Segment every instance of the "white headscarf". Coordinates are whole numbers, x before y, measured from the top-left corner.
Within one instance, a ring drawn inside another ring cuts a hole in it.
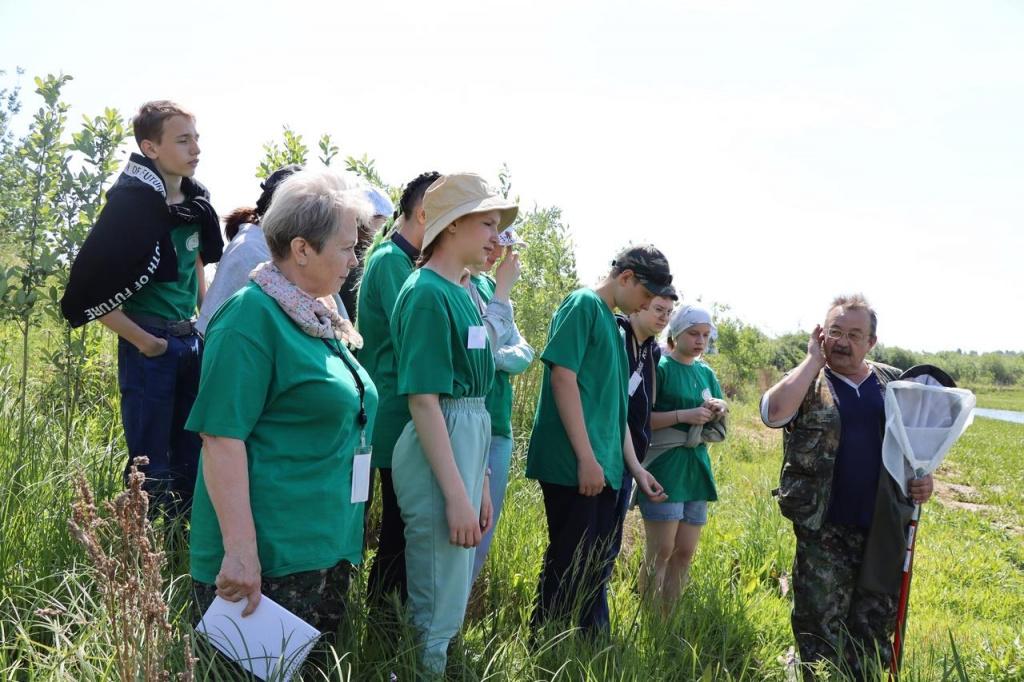
[[[716,341],[718,336],[717,329],[712,319],[711,312],[702,307],[693,305],[682,305],[675,311],[670,319],[669,326],[669,332],[672,339],[674,339],[691,327],[697,324],[708,324],[711,329],[710,337],[712,341]]]

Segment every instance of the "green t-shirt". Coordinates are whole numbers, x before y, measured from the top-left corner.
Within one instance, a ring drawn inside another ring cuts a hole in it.
[[[512,428],[511,419],[513,396],[510,376],[507,372],[496,370],[494,383],[486,398],[486,407],[491,419],[491,434],[508,438],[512,438]],[[496,284],[492,278],[482,274],[473,276],[471,280],[485,305],[493,298]]]
[[[135,313],[155,316],[167,320],[188,320],[195,316],[198,299],[198,283],[196,271],[196,259],[200,246],[200,235],[199,226],[195,224],[184,224],[172,229],[170,234],[177,259],[178,278],[174,282],[150,281],[124,303],[123,308],[126,313]]]
[[[699,501],[717,501],[717,493],[706,444],[702,443],[696,448],[677,447],[664,453],[649,466],[649,470],[664,488],[670,502]],[[703,392],[706,388],[714,398],[722,398],[721,388],[712,368],[698,359],[691,365],[684,365],[667,354],[662,356],[657,369],[657,395],[652,410],[656,412],[691,409],[701,406],[704,402]],[[679,424],[672,427],[686,432],[691,425]]]
[[[364,346],[359,353],[359,358],[376,385],[380,399],[376,425],[372,435],[373,452],[372,465],[379,468],[390,468],[393,448],[402,430],[411,418],[406,397],[397,394],[397,366],[391,335],[391,318],[395,302],[405,281],[414,270],[414,263],[398,245],[389,239],[377,246],[367,261],[358,292],[357,307],[357,318],[359,330],[364,340]]]
[[[569,295],[554,314],[549,330],[548,343],[541,356],[545,364],[540,399],[536,413],[527,458],[527,477],[555,484],[574,487],[578,485],[576,457],[558,412],[551,385],[551,365],[557,365],[576,372],[586,430],[596,458],[604,471],[606,483],[614,489],[620,489],[624,470],[623,449],[627,416],[628,365],[623,338],[612,312],[596,292],[584,287]]]
[[[364,503],[351,503],[353,457],[360,438],[357,423],[359,398],[355,380],[343,361],[320,339],[306,335],[257,284],[251,282],[224,303],[208,326],[199,392],[186,426],[187,430],[243,440],[246,444],[250,500],[263,576],[276,577],[329,567],[344,559],[356,565],[361,561]],[[193,504],[191,534],[191,575],[203,583],[213,583],[223,557],[223,544],[218,522],[207,492],[200,466]],[[357,369],[364,384],[368,434],[376,415],[377,395],[373,382],[342,344],[333,344]]]
[[[445,398],[485,397],[493,382],[495,370],[490,344],[478,311],[466,290],[426,267],[416,270],[407,280],[398,296],[393,315],[392,337],[398,362],[398,394],[402,396],[417,394],[437,394]]]

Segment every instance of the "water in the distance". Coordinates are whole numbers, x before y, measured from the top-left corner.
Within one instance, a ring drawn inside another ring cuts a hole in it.
[[[1017,423],[1024,424],[1024,412],[1017,411],[979,408],[975,408],[974,412],[975,416],[984,417]]]

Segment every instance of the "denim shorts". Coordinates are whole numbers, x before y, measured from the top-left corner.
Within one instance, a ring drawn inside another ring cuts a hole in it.
[[[708,508],[708,502],[703,500],[679,502],[653,502],[641,494],[638,498],[638,505],[644,520],[653,521],[681,521],[690,525],[701,526],[707,524]]]

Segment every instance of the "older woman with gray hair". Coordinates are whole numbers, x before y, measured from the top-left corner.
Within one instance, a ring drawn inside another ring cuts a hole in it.
[[[208,326],[200,389],[186,427],[201,434],[203,443],[190,536],[191,568],[198,605],[204,609],[217,595],[229,601],[247,600],[242,616],[252,614],[264,593],[325,633],[333,634],[341,622],[350,566],[361,561],[364,504],[368,483],[368,454],[363,454],[377,408],[377,390],[348,347],[358,339],[350,324],[339,316],[331,299],[356,263],[357,224],[373,215],[361,190],[340,190],[332,172],[304,170],[289,176],[277,189],[273,203],[261,223],[272,258],[252,271],[249,283],[221,305]]]

